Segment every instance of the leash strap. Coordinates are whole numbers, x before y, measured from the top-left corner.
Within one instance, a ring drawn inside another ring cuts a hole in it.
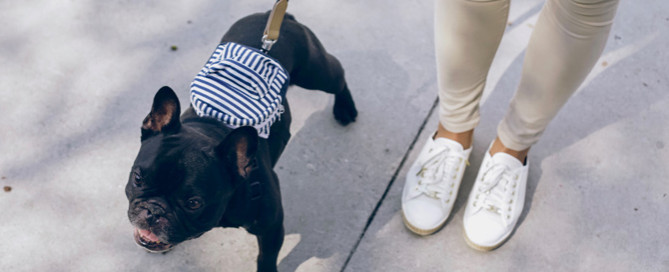
[[[263,35],[262,40],[262,46],[261,50],[265,53],[269,51],[274,43],[278,40],[279,36],[280,27],[282,23],[288,4],[288,0],[277,0],[273,7],[268,19]]]

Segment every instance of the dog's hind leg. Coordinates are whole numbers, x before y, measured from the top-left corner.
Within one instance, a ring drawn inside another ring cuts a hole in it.
[[[291,74],[291,83],[307,89],[317,90],[321,90],[335,95],[335,99],[333,111],[334,117],[340,124],[345,125],[355,121],[358,113],[354,102],[346,82],[343,69],[339,61],[333,56],[328,53],[317,38],[308,28],[304,27],[306,34],[306,42],[303,47],[298,49],[298,54],[304,54],[302,63],[296,63],[295,68]]]

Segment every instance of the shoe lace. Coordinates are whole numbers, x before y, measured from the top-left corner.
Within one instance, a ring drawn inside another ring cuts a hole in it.
[[[416,174],[419,178],[418,183],[415,188],[415,190],[429,197],[442,200],[447,204],[450,200],[452,195],[460,165],[463,160],[469,164],[464,156],[451,151],[449,147],[444,147],[432,153],[432,156],[428,157],[424,162],[420,163],[421,167],[420,171]]]
[[[479,209],[484,209],[497,214],[501,216],[503,221],[508,224],[511,218],[511,214],[513,201],[513,196],[515,196],[519,176],[517,172],[511,170],[507,165],[496,164],[486,170],[482,176],[481,180],[476,182],[481,182],[474,200],[473,206]]]

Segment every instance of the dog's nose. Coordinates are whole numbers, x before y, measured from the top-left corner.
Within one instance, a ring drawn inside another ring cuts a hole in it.
[[[150,220],[154,218],[152,217],[154,217],[152,212],[148,209],[146,211],[146,216],[145,216],[147,220]]]
[[[150,209],[146,209],[146,214],[145,218],[146,222],[152,225],[157,224],[160,219],[161,215],[156,213]]]
[[[153,225],[157,224],[159,218],[155,216],[149,212],[148,211],[146,218],[146,222],[151,225]]]
[[[149,205],[147,208],[147,210],[150,216],[157,216],[155,217],[163,216],[165,213],[164,209],[161,207],[157,205]]]
[[[153,224],[157,223],[159,219],[165,215],[165,210],[160,206],[152,203],[146,206],[145,209],[146,214],[145,215],[146,221]]]

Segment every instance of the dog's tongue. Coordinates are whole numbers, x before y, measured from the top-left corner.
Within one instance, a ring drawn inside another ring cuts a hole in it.
[[[138,229],[139,234],[143,237],[153,242],[159,242],[159,238],[154,234],[152,232],[148,230]]]

